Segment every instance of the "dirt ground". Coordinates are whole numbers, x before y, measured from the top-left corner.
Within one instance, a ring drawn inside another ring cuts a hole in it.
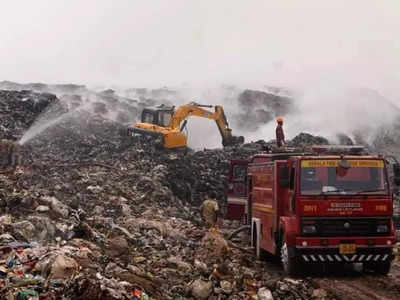
[[[323,277],[315,277],[314,279],[320,286],[331,294],[339,299],[400,299],[400,265],[397,263],[393,263],[390,273],[386,276],[382,276],[362,273],[355,270],[348,270],[342,269],[343,274],[337,271]]]
[[[386,276],[371,274],[363,272],[361,265],[347,266],[328,267],[324,269],[320,268],[310,268],[301,276],[294,278],[297,280],[307,280],[313,287],[326,290],[328,299],[343,299],[347,300],[370,299],[400,299],[400,263],[395,261],[392,265],[390,273]],[[278,278],[284,275],[282,268],[278,262],[263,262],[266,264],[265,269]]]

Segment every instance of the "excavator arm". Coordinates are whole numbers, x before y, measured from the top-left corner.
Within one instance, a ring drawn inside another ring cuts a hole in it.
[[[170,122],[169,127],[173,129],[178,129],[182,130],[186,123],[180,128],[181,123],[191,116],[194,116],[206,118],[214,120],[216,123],[222,138],[222,142],[223,146],[231,146],[244,143],[244,136],[233,136],[224,112],[222,106],[215,106],[215,112],[210,112],[202,107],[212,108],[214,106],[208,105],[203,105],[196,103],[191,103],[184,105],[180,106],[175,112]]]

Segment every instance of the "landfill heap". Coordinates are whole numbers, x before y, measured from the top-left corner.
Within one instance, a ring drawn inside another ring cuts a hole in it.
[[[0,112],[1,116],[0,121],[0,139],[4,139],[15,140],[21,137],[24,131],[32,125],[35,120],[46,108],[50,108],[52,104],[57,101],[57,97],[53,94],[39,93],[32,93],[31,91],[23,90],[18,92],[16,91],[12,91],[0,90]]]
[[[276,117],[286,115],[294,111],[293,103],[293,99],[287,96],[269,92],[252,90],[245,90],[239,94],[237,102],[238,102],[238,111],[235,115],[235,121],[238,127],[253,131],[258,129],[267,123],[276,119]]]
[[[246,131],[255,131],[269,122],[274,120],[276,116],[284,116],[295,111],[293,96],[290,92],[280,88],[264,87],[263,91],[253,90],[244,90],[231,86],[222,86],[213,90],[208,90],[203,93],[196,94],[194,100],[191,91],[186,91],[183,87],[171,88],[166,87],[151,89],[144,88],[112,89],[90,89],[84,85],[69,84],[19,83],[7,81],[0,81],[0,89],[15,91],[22,91],[31,90],[37,93],[53,93],[70,109],[84,107],[91,110],[107,119],[112,119],[120,123],[131,123],[139,120],[141,111],[145,107],[152,107],[162,104],[169,106],[178,106],[192,101],[215,105],[211,99],[218,99],[218,104],[223,105],[225,110],[230,117],[229,121],[232,128],[242,129]]]
[[[69,111],[62,102],[53,96],[28,92],[0,92],[0,108],[9,119],[0,129],[1,136],[18,142],[44,110],[51,109],[57,112],[57,121],[21,145],[20,153],[22,160],[19,166],[5,169],[0,171],[0,299],[185,299],[282,299],[335,298],[311,279],[297,280],[283,277],[280,271],[270,271],[265,263],[255,260],[251,250],[244,244],[236,244],[225,237],[236,228],[234,223],[226,221],[221,231],[204,229],[197,207],[207,191],[217,191],[218,199],[223,205],[228,163],[230,158],[245,158],[260,151],[273,142],[262,141],[246,144],[241,147],[215,150],[191,151],[186,154],[156,150],[151,139],[144,137],[126,137],[123,124],[105,118],[99,113],[83,110]],[[311,136],[304,135],[298,139],[307,144]]]
[[[10,140],[18,142],[44,111],[51,109],[57,112],[58,121],[24,143],[20,150],[22,161],[19,166],[5,169],[0,173],[0,260],[0,295],[2,299],[51,299],[90,299],[170,299],[182,297],[193,297],[197,299],[238,297],[242,298],[251,295],[287,295],[294,293],[310,294],[313,290],[306,281],[292,281],[269,276],[262,263],[254,261],[250,250],[235,245],[225,239],[223,232],[205,230],[196,208],[209,190],[215,190],[222,204],[223,200],[229,158],[244,158],[261,150],[265,142],[250,143],[242,147],[219,150],[190,151],[187,155],[156,151],[151,139],[124,136],[124,127],[120,123],[103,118],[101,114],[83,110],[68,112],[68,108],[53,95],[33,93],[28,91],[0,91],[0,108],[4,116],[0,134]],[[228,221],[225,228],[231,229]]]

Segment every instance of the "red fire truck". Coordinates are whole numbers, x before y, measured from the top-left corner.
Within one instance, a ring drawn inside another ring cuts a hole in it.
[[[252,245],[258,257],[264,252],[280,256],[285,272],[292,275],[297,273],[308,264],[321,264],[362,263],[364,267],[381,274],[388,274],[393,259],[392,250],[396,240],[392,218],[393,210],[392,188],[389,181],[388,162],[383,156],[366,154],[361,146],[314,146],[311,153],[298,153],[288,152],[260,154],[253,156],[248,162],[232,163],[232,171],[237,164],[241,168],[248,163],[246,176],[247,188],[247,205],[243,204],[241,208],[228,201],[228,214],[238,219],[245,214],[251,226]],[[397,181],[400,175],[400,170],[397,164],[394,169]]]

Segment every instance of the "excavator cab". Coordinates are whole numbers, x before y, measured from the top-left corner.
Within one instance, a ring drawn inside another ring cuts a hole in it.
[[[143,109],[141,118],[141,122],[143,123],[147,123],[165,127],[169,126],[171,120],[174,113],[174,107],[164,106],[166,105],[161,105],[153,109],[151,108],[147,108]]]
[[[173,148],[182,147],[182,148],[186,146],[186,137],[184,134],[169,127],[175,111],[175,107],[173,106],[160,105],[153,108],[144,108],[141,115],[141,122],[136,123],[128,127],[127,130],[129,136],[137,134],[146,136],[151,136],[154,138],[155,144],[157,148]]]

